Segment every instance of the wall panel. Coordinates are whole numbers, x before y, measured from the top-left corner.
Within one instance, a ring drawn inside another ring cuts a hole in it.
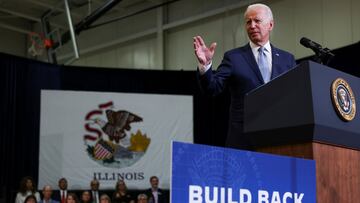
[[[108,49],[114,49],[114,53],[99,57],[104,50],[99,50],[83,56],[87,58],[94,57],[106,61],[94,63],[91,59],[91,64],[102,64],[112,67],[127,67],[153,69],[188,70],[194,70],[197,64],[193,51],[192,38],[197,35],[202,35],[208,45],[212,42],[218,43],[214,59],[214,67],[219,64],[225,51],[245,44],[248,40],[244,30],[243,13],[246,7],[226,7],[222,13],[212,15],[208,9],[217,9],[226,3],[220,3],[215,0],[209,1],[196,1],[184,0],[165,9],[163,22],[172,22],[186,18],[190,22],[164,29],[164,67],[159,66],[157,54],[159,54],[157,47],[156,32],[149,34],[150,38],[144,37],[115,45]],[[294,54],[297,59],[314,54],[313,52],[299,44],[300,37],[306,37],[332,49],[341,47],[360,41],[360,1],[356,0],[269,0],[264,2],[273,9],[275,20],[275,26],[271,38],[273,44]],[[144,28],[143,32],[151,27],[156,28],[156,21],[154,12],[147,15],[139,16],[134,19],[121,22],[121,27],[110,28],[111,26],[104,27],[103,32],[110,32],[114,28],[116,32],[120,32],[140,20],[140,24],[133,29],[134,35],[141,31],[140,27]],[[209,17],[200,18],[194,17],[191,23],[192,15],[205,15],[209,13]],[[80,65],[89,60],[81,60],[75,63]],[[87,47],[86,42],[82,40],[82,47]],[[104,38],[98,32],[98,40]],[[91,36],[87,36],[89,41],[91,40]],[[127,37],[122,34],[118,37]],[[188,9],[196,9],[191,11]]]
[[[26,46],[27,40],[27,35],[12,31],[6,29],[0,28],[1,43],[0,44],[0,52],[25,57],[27,56],[27,49],[28,47]]]

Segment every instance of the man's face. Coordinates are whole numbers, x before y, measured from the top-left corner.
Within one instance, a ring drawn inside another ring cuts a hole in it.
[[[245,15],[245,25],[249,39],[255,44],[261,46],[265,44],[269,39],[271,30],[273,29],[273,21],[269,19],[269,17],[266,12],[265,8],[257,7],[256,7],[247,11]]]
[[[158,186],[159,180],[156,178],[152,178],[150,181],[151,187],[154,188],[158,188]]]
[[[91,181],[90,187],[91,185],[91,190],[96,191],[99,189],[99,182],[95,180]]]
[[[60,189],[62,190],[66,190],[67,188],[67,181],[64,179],[60,179],[58,184]]]
[[[87,191],[86,191],[82,193],[82,201],[86,202],[90,201],[91,197],[89,192]]]
[[[52,194],[52,188],[48,186],[47,186],[43,189],[43,193],[44,199],[50,199]]]

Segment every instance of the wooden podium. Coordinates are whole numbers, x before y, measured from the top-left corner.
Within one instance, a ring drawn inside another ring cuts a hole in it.
[[[334,81],[339,78],[343,79],[351,88],[355,99],[353,103],[358,105],[356,110],[360,111],[360,79],[350,75],[310,61],[306,61],[298,65],[297,67],[249,93],[245,98],[245,111],[244,130],[252,139],[256,151],[316,160],[317,203],[348,203],[359,202],[360,186],[360,112],[355,113],[355,117],[350,121],[345,121],[341,115],[336,110],[336,103],[332,93]]]

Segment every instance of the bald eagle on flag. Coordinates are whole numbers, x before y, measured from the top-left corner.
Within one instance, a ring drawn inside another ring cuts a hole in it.
[[[116,112],[112,110],[106,110],[106,116],[108,120],[108,122],[104,121],[100,119],[96,119],[96,123],[100,126],[104,133],[108,135],[110,141],[115,141],[115,143],[117,143],[126,136],[125,130],[128,131],[131,129],[130,123],[135,122],[140,122],[144,120],[139,116],[132,113],[124,110],[116,111]]]

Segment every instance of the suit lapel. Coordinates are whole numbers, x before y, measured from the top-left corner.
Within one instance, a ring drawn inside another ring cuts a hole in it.
[[[280,60],[280,56],[281,58],[279,51],[278,53],[278,49],[271,45],[272,53],[272,68],[271,79],[272,79],[276,77],[280,74],[279,71],[281,71],[280,64],[279,65]]]
[[[263,79],[257,63],[250,46],[248,43],[244,48],[244,56],[246,60],[257,77],[262,84],[264,84],[264,80]]]

